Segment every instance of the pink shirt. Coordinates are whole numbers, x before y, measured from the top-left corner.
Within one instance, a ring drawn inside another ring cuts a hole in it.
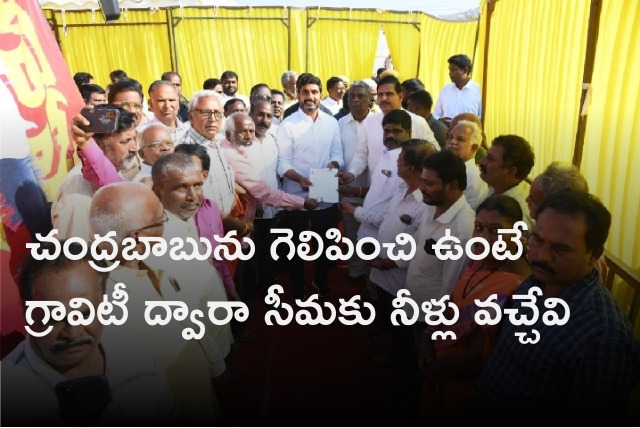
[[[222,245],[214,237],[214,235],[223,236],[224,234],[220,212],[216,203],[208,199],[204,199],[194,218],[198,231],[198,235],[208,240],[211,244],[213,250],[211,259],[213,264],[219,273],[226,289],[231,289],[235,288],[235,284],[225,261],[215,259],[213,255],[217,246]],[[123,177],[118,173],[113,165],[105,156],[103,152],[92,139],[88,146],[82,150],[78,150],[78,154],[83,164],[83,177],[97,188],[113,183],[125,181]]]

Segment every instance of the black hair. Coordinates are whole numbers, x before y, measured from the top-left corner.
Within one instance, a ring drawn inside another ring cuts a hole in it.
[[[411,94],[425,89],[424,85],[420,80],[416,78],[411,78],[413,79],[408,79],[404,81],[401,83],[401,87],[408,91]]]
[[[466,69],[467,73],[471,73],[472,69],[472,64],[471,60],[467,55],[461,54],[451,56],[448,60],[448,63],[452,64],[456,66],[461,69]]]
[[[495,145],[503,147],[503,162],[505,166],[512,166],[516,168],[516,178],[519,180],[524,180],[529,174],[535,163],[535,156],[531,147],[528,141],[521,137],[516,135],[502,135],[492,140],[492,146]]]
[[[523,220],[523,213],[520,204],[513,198],[509,196],[501,194],[493,194],[483,201],[476,210],[476,214],[483,210],[496,211],[500,214],[500,216],[508,220],[511,225],[515,224],[515,222]]]
[[[383,128],[386,124],[399,124],[404,130],[411,131],[412,127],[412,123],[410,114],[403,110],[393,110],[388,113],[384,115],[382,123]]]
[[[178,76],[178,77],[182,80],[181,76],[176,72],[174,71],[166,71],[168,72],[164,72],[161,76],[161,80],[170,81],[171,76],[174,75]]]
[[[229,70],[228,70],[221,74],[220,80],[223,81],[226,79],[231,78],[235,78],[237,81],[238,79],[238,75],[236,72]]]
[[[86,72],[78,72],[74,74],[73,78],[76,85],[80,88],[82,85],[89,84],[93,78],[93,77],[90,73]]]
[[[84,84],[80,89],[80,90],[83,100],[87,101],[89,100],[92,93],[106,94],[104,93],[106,93],[104,89],[100,86],[96,84]]]
[[[210,157],[205,147],[198,144],[179,144],[174,148],[174,153],[181,153],[197,157],[201,160],[203,171],[210,171]]]
[[[109,75],[112,80],[117,79],[123,79],[128,77],[126,73],[122,70],[118,69],[111,72],[110,75]]]
[[[611,214],[598,198],[588,193],[574,190],[566,189],[553,194],[546,197],[540,205],[537,212],[538,220],[545,210],[552,210],[575,217],[581,217],[586,221],[585,242],[587,250],[594,250],[602,248],[607,240],[611,223]]]
[[[298,77],[296,84],[296,90],[299,92],[302,87],[309,84],[314,84],[318,86],[322,93],[322,83],[320,79],[316,76],[310,73],[301,73]]]
[[[284,98],[282,99],[285,99],[286,98],[284,93],[282,91],[275,89],[271,89],[272,97],[272,99],[274,95],[278,95]]]
[[[401,94],[402,90],[402,87],[399,81],[395,76],[389,75],[390,76],[386,76],[378,81],[378,91],[380,86],[386,84],[390,84],[394,85],[394,90],[397,94]]]
[[[241,102],[245,107],[246,110],[246,106],[247,107],[245,103],[242,99],[238,98],[231,98],[225,103],[223,109],[225,113],[226,113],[229,108],[234,104],[237,102]]]
[[[433,105],[433,100],[429,92],[425,90],[421,90],[411,94],[408,98],[407,102],[415,102],[424,107],[429,111],[430,111]]]
[[[445,150],[436,153],[426,158],[423,164],[423,169],[428,169],[436,172],[445,185],[446,184],[455,181],[458,183],[458,188],[463,192],[467,186],[466,169],[465,162],[456,156],[450,150]]]
[[[210,79],[206,79],[203,83],[203,90],[212,90],[216,87],[214,86],[220,85],[222,84],[221,80],[220,80],[216,78],[208,78]]]
[[[335,85],[336,85],[341,82],[345,83],[344,82],[344,80],[338,77],[334,77],[336,76],[329,78],[326,83],[326,86],[327,90],[331,89]]]
[[[410,139],[400,144],[402,151],[401,157],[403,156],[404,163],[412,167],[419,172],[421,171],[424,161],[427,157],[436,153],[435,149],[428,141],[419,139]]]
[[[270,87],[265,83],[258,83],[251,88],[250,92],[250,96],[253,96],[254,92],[261,88],[266,88],[270,91],[271,91]]]
[[[112,85],[108,94],[108,102],[113,103],[117,94],[124,92],[137,92],[140,96],[142,101],[144,99],[144,95],[142,91],[142,85],[137,81],[133,79],[126,78],[121,80],[120,80]]]
[[[20,287],[20,293],[23,304],[27,301],[33,300],[33,290],[35,283],[42,275],[48,278],[53,274],[65,271],[71,269],[78,264],[92,261],[99,267],[107,267],[103,260],[97,261],[92,258],[90,251],[86,251],[85,256],[78,260],[73,260],[68,258],[65,251],[61,251],[58,257],[53,260],[36,260],[31,254],[31,252],[27,253],[21,265],[18,282]],[[101,289],[101,294],[106,293],[106,282],[109,274],[96,271]],[[74,255],[78,255],[82,253],[83,247],[75,241],[68,245],[69,254]],[[54,244],[50,243],[40,243],[41,249],[54,250]],[[62,240],[58,243],[62,248],[66,241]]]

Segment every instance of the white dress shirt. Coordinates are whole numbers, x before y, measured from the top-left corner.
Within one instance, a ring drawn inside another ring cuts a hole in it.
[[[151,176],[152,166],[144,162],[141,162],[140,166],[140,170],[134,177],[131,181],[134,182],[139,182],[146,178],[151,178]]]
[[[310,170],[326,168],[330,162],[335,161],[341,167],[344,163],[339,127],[336,120],[331,116],[319,111],[315,121],[301,110],[297,110],[279,125],[276,140],[279,152],[278,163],[278,174],[283,177],[283,190],[288,193],[306,198],[308,197],[308,191],[303,191],[299,183],[283,176],[287,171],[292,170],[309,179]],[[320,202],[317,209],[326,209],[332,204]]]
[[[249,161],[257,170],[261,178],[270,186],[274,188],[281,188],[280,182],[277,175],[278,149],[276,142],[276,137],[278,126],[272,125],[266,133],[262,143],[256,138],[251,146],[247,147],[245,151]],[[266,205],[262,205],[263,211],[262,219],[270,219],[274,217],[277,212],[281,211],[281,208],[276,208]]]
[[[203,190],[205,198],[210,199],[215,202],[223,213],[230,213],[234,200],[234,172],[222,154],[219,144],[199,134],[195,129],[191,128],[188,131],[177,144],[199,144],[206,148],[210,158],[210,165],[209,176],[205,181]]]
[[[51,212],[53,227],[58,229],[58,239],[68,239],[72,237],[79,237],[89,242],[91,235],[89,221],[89,214],[92,198],[96,190],[88,181],[83,178],[82,171],[82,164],[80,163],[72,168],[62,182],[53,201]]]
[[[467,186],[464,192],[467,201],[473,210],[476,210],[481,201],[483,201],[488,190],[488,187],[485,181],[481,179],[479,167],[475,162],[475,158],[472,158],[465,162],[467,182]]]
[[[354,213],[354,217],[360,222],[360,226],[358,230],[358,239],[362,239],[366,237],[376,237],[378,234],[378,229],[386,213],[386,207],[388,203],[404,181],[397,176],[397,160],[402,150],[400,147],[389,151],[385,149],[379,162],[375,168],[370,187],[364,199],[363,207],[357,207]]]
[[[170,133],[172,141],[176,143],[181,140],[186,133],[191,127],[190,122],[182,122],[176,117],[176,128],[170,128],[164,124],[154,116],[154,117],[145,123],[138,126],[137,131],[141,132],[152,123],[158,123],[164,126],[166,130]]]
[[[432,239],[436,242],[445,235],[445,230],[450,228],[450,235],[457,237],[463,249],[466,243],[472,236],[475,214],[467,202],[463,194],[449,209],[438,217],[434,218],[437,207],[428,205],[423,213],[422,220],[414,237],[417,247],[416,253],[411,261],[397,260],[396,264],[402,268],[408,267],[405,288],[411,293],[411,297],[420,307],[423,302],[433,299],[439,299],[445,295],[451,294],[467,260],[464,255],[457,260],[440,260],[435,253],[432,255],[427,253],[424,248],[426,241]],[[409,316],[413,316],[413,310],[406,304],[404,308]],[[424,322],[424,316],[419,319]],[[453,244],[450,240],[447,244]]]
[[[332,98],[328,96],[321,101],[321,104],[328,108],[332,113],[334,115],[338,113],[342,107],[343,105],[343,101],[341,100],[337,101]]]
[[[423,196],[419,188],[408,194],[408,187],[407,183],[403,181],[393,196],[387,207],[387,213],[379,228],[377,239],[380,244],[389,243],[394,243],[398,234],[402,233],[406,233],[413,236],[417,230],[418,226],[421,222],[423,214],[427,206],[423,201]],[[395,296],[400,289],[404,288],[407,272],[407,268],[396,268],[385,270],[372,268],[370,274],[370,280],[377,285],[389,293]],[[399,218],[406,214],[412,218],[409,224],[404,223]],[[402,250],[409,253],[409,248],[397,246],[395,251]],[[384,250],[380,255],[381,258],[386,259],[388,254]]]
[[[530,212],[526,199],[529,194],[529,185],[525,181],[521,181],[518,185],[513,187],[502,193],[504,195],[509,196],[515,199],[519,204],[522,210],[523,214],[523,221],[527,224],[528,232],[530,234],[534,226],[534,222],[530,214]],[[489,187],[487,193],[486,191],[486,196],[483,200],[496,193],[493,188]]]
[[[481,117],[482,113],[482,97],[480,85],[470,79],[462,89],[458,89],[456,85],[452,82],[444,86],[438,98],[433,114],[436,118],[440,118],[444,117],[453,118],[459,114],[469,112]]]
[[[354,158],[357,149],[360,136],[364,131],[362,122],[359,122],[353,118],[353,116],[351,113],[339,119],[338,124],[340,129],[344,160],[344,165],[341,166],[341,171],[348,171],[348,166]],[[357,187],[369,187],[369,174],[362,174],[354,178],[356,179],[349,185]],[[342,201],[361,203],[363,198],[351,197],[342,197]]]
[[[349,165],[348,170],[357,177],[369,168],[369,180],[371,180],[373,173],[373,169],[377,164],[384,149],[384,139],[382,121],[385,113],[381,112],[376,114],[370,113],[362,122],[364,132],[360,132],[360,138],[356,152],[352,160]],[[412,125],[411,137],[428,141],[439,152],[440,147],[432,131],[424,118],[407,111],[411,117]]]

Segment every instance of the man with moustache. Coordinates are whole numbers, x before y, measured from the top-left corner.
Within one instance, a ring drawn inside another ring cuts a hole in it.
[[[206,198],[215,201],[224,215],[231,211],[234,200],[234,172],[222,154],[216,137],[222,128],[223,110],[221,102],[217,93],[210,90],[202,90],[193,94],[189,104],[189,114],[191,127],[184,136],[177,144],[197,144],[205,147],[210,157],[211,165],[203,190]]]
[[[534,320],[532,325],[515,324],[510,317],[503,317],[500,334],[478,382],[472,412],[474,424],[519,425],[524,421],[530,426],[564,425],[615,426],[624,424],[630,392],[640,378],[640,344],[635,338],[629,320],[599,278],[594,266],[603,251],[611,223],[611,215],[598,199],[588,193],[572,190],[564,190],[547,197],[537,210],[537,222],[529,241],[529,258],[533,274],[519,286],[513,297],[531,294],[535,286],[542,291],[534,303],[540,316],[534,316],[527,300],[513,300],[511,306],[518,314]],[[541,316],[551,308],[560,317],[567,316],[566,325],[549,325],[548,318]],[[569,312],[559,306],[550,306],[550,298],[561,299],[567,305]],[[533,344],[522,344],[517,334],[526,339],[539,339]]]
[[[2,423],[8,426],[104,425],[119,426],[152,425],[170,425],[175,423],[175,401],[169,390],[165,379],[151,358],[131,360],[131,350],[121,346],[109,346],[101,340],[104,328],[97,317],[88,325],[71,325],[68,320],[43,322],[42,312],[34,311],[35,324],[30,327],[40,333],[51,327],[49,334],[40,336],[30,335],[2,361]],[[69,304],[72,298],[85,298],[96,308],[102,301],[107,275],[98,272],[89,265],[89,261],[95,262],[89,255],[75,260],[68,258],[66,251],[54,260],[36,260],[29,254],[23,263],[19,282],[23,305],[28,301],[57,301],[64,305],[67,315],[72,309]],[[68,245],[70,255],[80,254],[82,249],[76,242]],[[93,394],[82,396],[83,386],[94,385]],[[102,262],[97,262],[103,268]]]
[[[176,142],[179,141],[189,128],[189,123],[182,123],[178,117],[179,109],[179,94],[177,88],[169,81],[159,80],[152,83],[149,88],[149,107],[155,116],[148,123],[158,122],[164,125],[171,134],[172,141]]]
[[[128,79],[122,79],[113,84],[108,94],[108,103],[120,106],[128,112],[134,115],[134,127],[136,128],[147,121],[143,113],[144,97],[141,84],[135,80],[126,78]]]
[[[285,97],[284,93],[278,90],[272,89],[271,94],[271,102],[273,107],[274,125],[278,125],[283,119],[284,106],[285,102]]]
[[[336,120],[331,116],[319,110],[322,93],[322,84],[319,78],[309,73],[302,73],[296,83],[300,108],[279,125],[276,139],[279,151],[278,172],[283,177],[283,190],[294,195],[307,198],[310,184],[309,177],[311,169],[329,168],[337,171],[344,163],[339,128]],[[315,210],[310,212],[299,210],[287,212],[285,223],[293,232],[293,242],[296,247],[299,243],[299,234],[307,229],[310,223],[312,230],[325,238],[325,249],[330,243],[325,236],[327,230],[337,224],[339,214],[335,204],[321,202]],[[313,284],[319,291],[320,297],[327,297],[331,294],[327,282],[327,271],[331,264],[324,253],[316,260]],[[305,281],[303,260],[296,254],[290,263],[291,268],[290,272],[294,298],[300,299],[304,298]]]
[[[378,104],[382,111],[376,114],[369,114],[363,122],[363,131],[360,135],[357,150],[348,168],[348,172],[341,172],[339,176],[342,183],[347,184],[352,182],[358,176],[368,170],[370,183],[373,176],[373,171],[379,161],[384,148],[382,121],[383,117],[391,111],[402,109],[402,90],[399,80],[393,76],[387,76],[379,81],[377,89]],[[411,138],[426,140],[439,151],[439,146],[433,133],[423,118],[408,111],[412,123],[411,127],[412,131]]]
[[[57,194],[53,201],[51,212],[53,225],[58,231],[58,236],[65,238],[79,237],[88,241],[90,237],[88,218],[89,209],[95,189],[90,182],[83,178],[82,169],[83,165],[78,163],[67,175],[61,184]],[[88,142],[89,150],[101,150],[118,173],[135,168],[137,151],[136,131],[133,126],[134,116],[120,107],[109,104],[105,104],[94,107],[96,109],[113,109],[119,111],[119,117],[116,132],[109,134],[99,134],[85,133],[78,125],[89,125],[88,121],[81,115],[74,116],[72,130],[76,144],[80,146]],[[84,155],[83,150],[79,149],[78,154],[81,159]]]
[[[528,141],[518,135],[501,135],[493,140],[491,146],[486,155],[480,162],[479,166],[481,179],[487,183],[489,187],[485,195],[487,197],[493,194],[502,194],[512,197],[520,204],[523,214],[523,221],[527,224],[528,230],[532,230],[533,222],[527,206],[526,199],[528,195],[528,187],[525,180],[535,163],[535,156]]]
[[[221,75],[220,79],[222,83],[223,91],[221,101],[223,105],[231,99],[236,98],[241,99],[245,105],[249,105],[249,98],[244,95],[237,94],[239,77],[238,78],[238,74],[231,70],[227,70]]]
[[[399,260],[395,262],[396,266],[407,269],[405,288],[411,293],[411,298],[420,306],[431,299],[439,299],[451,293],[466,263],[465,256],[456,260],[450,259],[441,260],[436,253],[434,246],[438,240],[446,235],[447,231],[460,240],[460,244],[463,248],[472,236],[475,214],[466,200],[464,193],[466,186],[466,171],[464,162],[449,151],[441,151],[425,159],[422,171],[420,189],[423,195],[423,200],[427,207],[422,216],[422,220],[414,237],[417,247],[416,253],[411,261]],[[412,309],[405,304],[405,309],[410,317],[414,314]]]

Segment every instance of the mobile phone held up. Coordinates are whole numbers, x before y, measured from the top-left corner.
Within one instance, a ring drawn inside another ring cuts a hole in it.
[[[103,412],[112,399],[110,386],[106,377],[98,375],[68,380],[60,382],[56,385],[55,390],[59,405],[60,415],[66,424],[75,426],[82,425],[87,426],[96,425]]]
[[[86,132],[91,132],[99,134],[107,134],[116,132],[120,116],[120,112],[115,109],[92,109],[86,108],[81,110],[80,114],[90,122],[90,126],[80,126]]]

